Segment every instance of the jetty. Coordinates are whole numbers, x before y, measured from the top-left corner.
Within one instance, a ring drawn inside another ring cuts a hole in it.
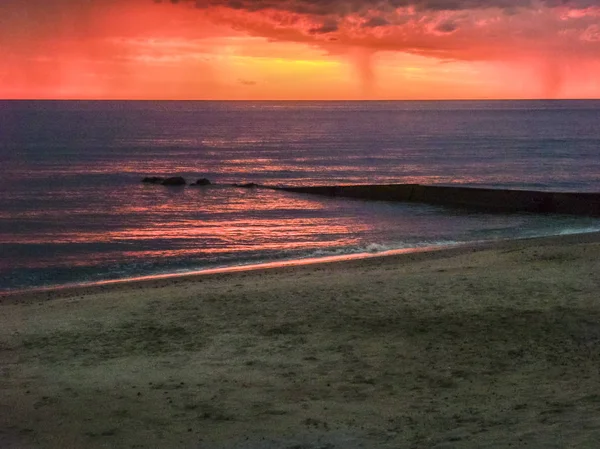
[[[333,197],[344,197],[370,200],[391,201],[417,203],[501,213],[524,212],[548,214],[563,214],[600,217],[600,193],[556,192],[484,188],[457,186],[446,186],[411,184],[388,184],[386,185],[349,185],[329,186],[277,187],[275,189],[291,192],[307,194],[323,195]]]

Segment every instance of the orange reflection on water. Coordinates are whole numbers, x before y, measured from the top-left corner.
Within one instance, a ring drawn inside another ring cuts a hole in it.
[[[5,243],[34,244],[77,244],[154,241],[175,241],[189,240],[194,249],[202,248],[202,252],[210,253],[228,251],[266,250],[275,249],[316,248],[333,245],[350,245],[357,241],[349,236],[354,232],[366,230],[368,226],[360,225],[351,227],[339,223],[333,219],[288,219],[283,221],[273,220],[233,221],[223,221],[207,223],[202,221],[184,220],[150,224],[139,228],[133,227],[117,230],[43,234],[4,236]],[[328,242],[320,241],[321,234],[343,236]]]
[[[171,240],[188,239],[215,238],[232,243],[240,241],[265,241],[279,237],[285,240],[321,235],[325,229],[328,234],[347,234],[351,231],[348,226],[337,223],[332,219],[326,220],[290,219],[283,221],[263,220],[232,222],[214,222],[208,223],[200,221],[196,222],[191,221],[183,223],[175,221],[163,223],[139,229],[133,228],[112,232],[110,231],[93,235],[82,236],[84,241],[113,241],[126,240],[167,239]]]
[[[199,249],[158,250],[140,251],[132,251],[122,252],[123,255],[146,258],[151,257],[173,257],[211,255],[227,253],[270,251],[303,250],[310,251],[354,245],[359,242],[355,239],[341,239],[333,241],[291,242],[270,242],[247,244],[238,244],[226,247],[211,247]]]

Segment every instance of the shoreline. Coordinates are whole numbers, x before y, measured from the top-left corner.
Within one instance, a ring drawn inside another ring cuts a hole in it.
[[[373,259],[395,259],[423,253],[428,254],[452,255],[475,250],[482,250],[497,247],[498,249],[524,242],[536,241],[541,245],[553,244],[560,240],[566,243],[595,242],[600,240],[600,231],[543,236],[473,242],[462,242],[449,245],[436,245],[410,248],[396,249],[373,253],[364,252],[330,256],[294,259],[245,265],[238,265],[216,268],[211,268],[186,272],[165,273],[89,282],[75,283],[27,289],[0,291],[0,303],[27,300],[35,300],[44,296],[49,299],[73,295],[93,293],[97,291],[118,291],[137,288],[160,286],[172,282],[180,283],[191,282],[214,276],[226,276],[238,273],[246,273],[268,271],[283,271],[307,268],[324,264],[346,264],[359,263]]]
[[[600,441],[600,352],[600,304],[598,300],[600,263],[600,233],[504,241],[484,245],[337,262],[165,279],[70,290],[0,301],[0,374],[0,447],[14,449],[85,447],[90,449],[149,447],[231,449],[327,448],[336,449],[395,449],[399,447],[459,449],[522,447],[536,448],[597,448]]]
[[[438,245],[389,250],[378,252],[363,252],[329,256],[301,258],[243,265],[234,265],[223,267],[194,270],[183,272],[162,273],[156,274],[105,280],[57,285],[27,289],[0,291],[0,301],[9,299],[58,293],[73,294],[82,291],[88,292],[97,289],[103,290],[122,287],[146,285],[153,285],[162,281],[192,281],[197,278],[208,276],[220,275],[292,268],[298,268],[315,265],[347,262],[425,252],[443,251],[455,248],[475,245],[479,243],[457,243],[452,245]]]

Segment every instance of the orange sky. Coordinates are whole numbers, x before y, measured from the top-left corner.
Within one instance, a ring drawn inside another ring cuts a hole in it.
[[[597,0],[183,0],[1,0],[0,5],[0,98],[169,99],[405,99],[490,98],[600,98],[600,9]]]

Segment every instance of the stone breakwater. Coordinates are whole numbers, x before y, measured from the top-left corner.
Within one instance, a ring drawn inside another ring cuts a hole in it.
[[[600,193],[577,193],[498,189],[446,186],[430,186],[415,184],[392,184],[390,185],[356,185],[334,186],[290,187],[278,187],[277,189],[290,192],[355,198],[369,200],[376,200],[410,202],[495,212],[525,212],[551,214],[566,214],[588,216],[600,216]]]

